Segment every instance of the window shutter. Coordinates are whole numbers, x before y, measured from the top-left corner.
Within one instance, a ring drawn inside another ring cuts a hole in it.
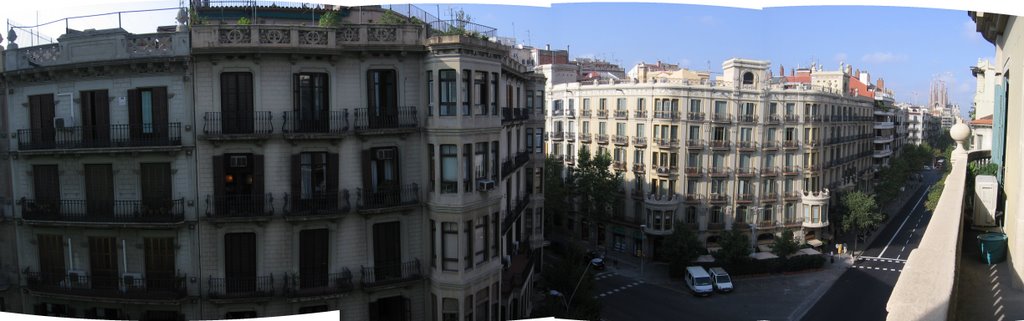
[[[215,213],[223,210],[217,202],[221,202],[224,195],[225,180],[224,175],[224,155],[213,156],[213,174],[214,188],[213,186],[214,193],[213,198],[214,196]]]
[[[411,299],[407,297],[402,297],[403,301],[404,319],[406,321],[412,321],[411,314]]]
[[[379,319],[378,303],[376,302],[371,302],[370,301],[368,310],[369,318],[370,321],[378,321]]]
[[[152,87],[153,128],[158,138],[165,139],[168,134],[168,99],[167,87]]]
[[[291,196],[288,202],[290,206],[290,210],[293,210],[297,208],[296,204],[302,197],[301,190],[302,192],[301,185],[302,180],[301,177],[301,154],[295,154],[290,158],[292,159],[291,174]]]
[[[138,89],[129,89],[127,92],[129,119],[130,137],[135,138],[141,136],[142,131],[141,124],[142,126],[141,113],[141,98]]]
[[[363,186],[362,193],[361,197],[365,197],[372,192],[373,188],[372,184],[371,159],[370,155],[373,150],[372,149],[362,150],[362,170]]]
[[[254,180],[253,185],[253,192],[259,199],[263,199],[264,195],[264,155],[255,154],[253,157],[253,176]]]
[[[339,153],[327,153],[327,192],[335,196],[339,193]]]

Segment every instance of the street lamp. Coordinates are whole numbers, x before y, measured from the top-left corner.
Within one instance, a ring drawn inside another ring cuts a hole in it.
[[[570,309],[570,305],[576,293],[584,278],[592,264],[588,261],[582,275],[580,277],[573,291],[569,297],[567,302],[563,294],[556,290],[551,290],[550,293],[552,295],[561,297],[566,308],[567,313]]]
[[[645,225],[640,225],[641,230],[640,261],[640,265],[641,279],[644,275],[644,261],[645,239],[645,231],[647,226]]]

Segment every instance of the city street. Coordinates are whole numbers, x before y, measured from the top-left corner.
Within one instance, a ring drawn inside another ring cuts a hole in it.
[[[903,264],[911,251],[916,248],[930,220],[931,213],[924,208],[928,188],[941,177],[940,171],[924,171],[924,183],[911,197],[905,205],[881,231],[871,244],[864,249],[860,260],[844,273],[829,290],[807,313],[802,319],[807,321],[822,320],[884,320],[887,314],[885,307],[892,290],[902,271]]]

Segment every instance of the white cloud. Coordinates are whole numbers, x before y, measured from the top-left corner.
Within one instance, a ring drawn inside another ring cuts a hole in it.
[[[881,63],[898,62],[907,60],[907,56],[903,54],[894,54],[890,52],[874,52],[862,56],[862,61],[870,63]]]

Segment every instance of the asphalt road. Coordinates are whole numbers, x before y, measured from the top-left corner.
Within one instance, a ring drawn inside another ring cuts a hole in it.
[[[679,289],[675,289],[639,282],[633,279],[611,273],[604,273],[596,277],[596,291],[599,301],[603,304],[602,319],[608,321],[649,320],[706,320],[710,321],[723,320],[734,320],[714,309],[701,308],[702,303],[713,299],[713,297],[702,298],[693,296]]]
[[[885,320],[887,313],[885,308],[892,290],[902,271],[903,265],[910,252],[917,247],[931,217],[931,213],[924,208],[924,200],[927,194],[927,188],[940,178],[941,172],[933,170],[925,173],[925,182],[917,192],[911,195],[909,201],[881,231],[879,236],[863,251],[862,260],[857,262],[852,268],[848,269],[805,315],[803,320],[808,321],[824,320],[835,321],[851,320],[862,321]]]

